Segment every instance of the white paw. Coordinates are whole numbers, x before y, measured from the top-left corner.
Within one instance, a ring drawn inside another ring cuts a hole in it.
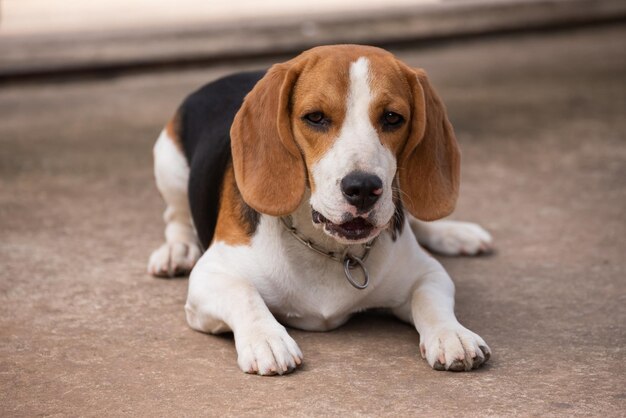
[[[189,243],[178,242],[174,243],[165,243],[151,254],[147,267],[148,273],[158,277],[172,277],[189,274],[201,254],[200,248],[194,243]]]
[[[459,324],[444,326],[424,335],[420,342],[420,350],[422,357],[426,359],[430,366],[437,370],[463,371],[467,371],[478,368],[489,359],[491,355],[491,351],[485,342],[481,337]]]
[[[475,255],[481,253],[487,253],[493,250],[493,240],[490,234],[478,224],[468,222],[452,221],[437,221],[428,225],[429,231],[424,243],[427,247],[436,252],[447,255]]]
[[[253,374],[266,375],[285,374],[291,372],[302,363],[303,356],[301,351],[296,343],[288,334],[282,325],[276,323],[266,326],[256,327],[250,332],[237,332],[235,336],[235,342],[238,355],[238,365],[244,372]]]

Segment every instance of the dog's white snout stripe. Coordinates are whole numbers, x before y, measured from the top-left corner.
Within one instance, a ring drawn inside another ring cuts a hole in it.
[[[375,97],[371,84],[371,73],[369,60],[365,57],[360,57],[350,65],[348,93],[346,98],[345,107],[346,112],[343,124],[336,140],[323,157],[311,169],[316,185],[316,189],[311,198],[311,205],[333,222],[339,222],[346,213],[356,214],[353,200],[346,197],[343,185],[345,179],[353,172],[360,172],[380,179],[380,185],[369,188],[368,193],[373,195],[368,207],[374,206],[382,224],[393,216],[394,206],[391,195],[391,183],[395,174],[396,164],[394,155],[382,145],[377,131],[370,118],[370,108]]]

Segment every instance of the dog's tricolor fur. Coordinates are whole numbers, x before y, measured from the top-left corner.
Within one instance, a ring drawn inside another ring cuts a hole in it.
[[[410,68],[384,50],[364,46],[346,45],[314,48],[285,63],[275,65],[266,72],[240,73],[212,82],[188,97],[159,137],[154,149],[156,182],[166,202],[166,242],[151,255],[148,270],[159,277],[191,272],[186,312],[190,327],[210,333],[233,331],[241,369],[249,373],[280,374],[294,370],[302,361],[302,353],[281,323],[308,330],[329,330],[344,324],[353,313],[370,308],[387,308],[403,320],[414,324],[420,333],[420,351],[434,369],[467,370],[480,366],[491,354],[483,339],[460,324],[454,314],[454,285],[440,264],[418,245],[418,241],[434,250],[448,254],[474,254],[489,249],[492,237],[476,224],[450,221],[429,222],[447,215],[453,210],[458,192],[460,159],[456,140],[443,105],[423,71]],[[362,244],[378,236],[366,262],[371,284],[364,290],[354,289],[345,278],[342,264],[304,247],[282,224],[280,218],[288,216],[299,232],[330,252],[362,254]]]

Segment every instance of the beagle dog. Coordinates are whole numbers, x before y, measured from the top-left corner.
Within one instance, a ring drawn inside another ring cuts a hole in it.
[[[313,48],[289,61],[272,66],[268,71],[233,74],[208,84],[187,97],[154,145],[154,169],[157,185],[168,207],[164,213],[166,242],[151,254],[147,270],[156,277],[190,274],[188,296],[185,307],[187,322],[193,329],[208,333],[233,332],[240,369],[261,375],[290,373],[302,363],[303,354],[283,325],[314,331],[332,330],[344,324],[353,313],[372,308],[386,308],[401,320],[414,324],[420,335],[420,353],[435,370],[474,370],[490,358],[491,351],[482,338],[459,323],[454,313],[454,285],[445,270],[418,242],[438,253],[471,255],[491,249],[491,236],[477,224],[436,220],[452,213],[458,193],[460,156],[455,136],[443,105],[423,70],[410,68],[385,50],[367,46],[339,45]]]

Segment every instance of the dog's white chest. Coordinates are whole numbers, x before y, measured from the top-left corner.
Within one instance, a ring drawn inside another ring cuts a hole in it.
[[[390,243],[388,238],[380,238],[365,263],[369,273],[370,285],[365,289],[358,289],[349,283],[345,275],[343,263],[320,254],[308,248],[285,231],[281,224],[261,222],[258,239],[250,248],[255,252],[256,258],[262,265],[263,274],[258,274],[253,280],[256,287],[273,314],[284,324],[307,330],[328,330],[338,327],[348,320],[351,314],[370,308],[382,306],[388,301],[377,300],[381,297],[380,287],[386,287],[383,272],[388,268],[391,257],[388,251],[381,250]],[[364,277],[359,268],[352,270],[355,281],[362,282]],[[385,298],[393,294],[394,290],[386,289]]]
[[[346,321],[353,312],[363,309],[363,299],[369,294],[368,290],[359,290],[351,286],[346,279],[340,263],[312,252],[303,247],[299,252],[297,259],[287,257],[283,259],[284,265],[279,274],[259,278],[255,283],[267,305],[275,316],[282,322],[288,325],[303,329],[314,330],[326,330],[338,327]]]

